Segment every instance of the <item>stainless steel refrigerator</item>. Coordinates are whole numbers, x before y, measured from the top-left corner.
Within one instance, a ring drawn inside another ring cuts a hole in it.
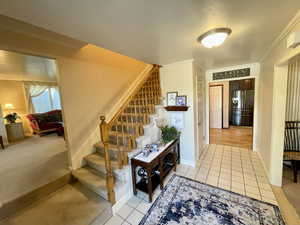
[[[231,110],[232,108],[231,117],[232,125],[239,126],[253,126],[253,121],[254,101],[254,90],[235,90],[232,92],[231,99]]]

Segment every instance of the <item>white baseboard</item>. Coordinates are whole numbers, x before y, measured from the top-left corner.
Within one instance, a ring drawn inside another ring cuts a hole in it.
[[[264,170],[264,171],[267,176],[268,181],[272,184],[271,182],[270,175],[268,171],[264,161],[259,150],[257,148],[256,150],[258,151],[256,151],[261,162],[263,166]]]
[[[116,215],[117,211],[121,209],[126,203],[133,195],[134,194],[130,191],[128,192],[119,200],[112,206],[112,211],[113,215]]]
[[[184,159],[180,159],[181,164],[182,164],[194,167],[195,169],[196,165],[195,161],[186,160]]]

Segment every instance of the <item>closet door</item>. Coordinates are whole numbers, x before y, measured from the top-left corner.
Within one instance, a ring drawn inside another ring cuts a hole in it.
[[[222,129],[222,120],[223,102],[223,86],[211,86],[210,88],[209,86],[210,100],[209,98],[210,112],[210,128],[217,128]]]

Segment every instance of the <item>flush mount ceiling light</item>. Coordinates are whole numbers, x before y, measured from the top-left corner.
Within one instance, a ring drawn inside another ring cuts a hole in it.
[[[229,28],[217,28],[208,31],[199,37],[198,40],[202,45],[208,48],[211,48],[220,46],[226,39],[231,33],[233,31]]]

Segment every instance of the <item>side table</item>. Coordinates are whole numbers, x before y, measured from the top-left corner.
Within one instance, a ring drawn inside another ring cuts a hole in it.
[[[24,139],[25,137],[24,133],[23,126],[22,122],[16,122],[18,123],[13,123],[7,124],[5,125],[7,133],[7,137],[9,142],[13,142]]]

